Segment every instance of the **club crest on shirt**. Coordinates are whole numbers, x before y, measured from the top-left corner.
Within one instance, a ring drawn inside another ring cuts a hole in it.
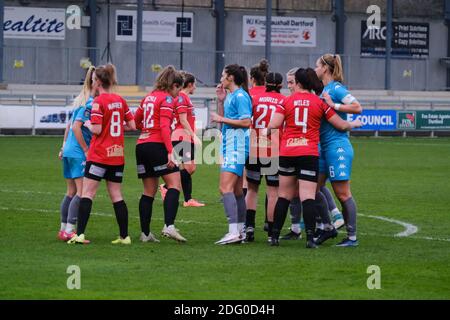
[[[100,107],[98,103],[94,103],[92,106],[92,111],[97,111],[101,108]]]
[[[178,103],[183,103],[183,97],[179,96],[178,99]]]
[[[172,103],[173,101],[172,97],[170,96],[166,96],[166,102],[168,103]]]
[[[124,155],[124,151],[122,146],[118,145],[113,145],[107,148],[106,149],[107,153],[107,157],[121,157]]]

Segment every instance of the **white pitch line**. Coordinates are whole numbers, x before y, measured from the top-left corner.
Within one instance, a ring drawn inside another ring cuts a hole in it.
[[[450,242],[450,239],[444,238],[438,238],[423,236],[410,236],[418,232],[418,227],[412,224],[398,220],[381,216],[370,215],[359,213],[358,212],[358,216],[370,218],[392,223],[397,224],[405,228],[405,230],[392,236],[393,235],[385,235],[377,234],[379,235],[364,233],[359,233],[362,235],[370,235],[388,237],[393,237],[419,239],[424,240],[437,241],[441,241]],[[15,210],[27,212],[57,213],[59,213],[59,210],[34,209],[26,208],[16,208],[0,207],[0,210],[10,211]],[[0,192],[11,193],[21,193],[30,194],[34,193],[39,194],[55,194],[50,192],[29,191],[23,190],[19,191],[9,190],[0,190]],[[207,222],[196,221],[179,219],[177,222],[187,224],[215,225],[215,224]],[[106,213],[96,212],[92,212],[91,214],[99,216],[113,217],[113,215]],[[161,218],[152,218],[155,220],[164,220]],[[162,200],[157,197],[155,198],[158,200]],[[132,216],[132,218],[137,218],[139,217]]]
[[[401,232],[394,235],[394,237],[408,237],[418,232],[418,227],[412,224],[398,220],[381,216],[367,215],[360,213],[357,215],[362,216],[375,219],[384,221],[389,222],[403,226],[405,230]]]

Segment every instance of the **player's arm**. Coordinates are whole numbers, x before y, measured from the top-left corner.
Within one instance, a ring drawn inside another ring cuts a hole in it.
[[[330,119],[329,117],[328,122],[334,126],[337,129],[341,131],[349,131],[355,128],[358,128],[363,126],[362,122],[358,119],[351,122],[342,119],[339,115],[335,114]]]
[[[263,131],[263,134],[270,135],[271,135],[271,131],[278,129],[283,125],[285,118],[285,112],[284,101],[281,101],[279,105],[276,106],[276,110],[271,119],[268,125],[267,130],[267,132]]]
[[[237,120],[229,119],[219,115],[219,114],[212,112],[211,115],[211,121],[218,123],[224,123],[230,125],[231,127],[238,128],[250,128],[252,123],[251,118],[251,116],[247,118]]]
[[[341,103],[334,103],[331,98],[329,94],[326,92],[323,93],[323,97],[326,103],[332,108],[337,111],[353,114],[361,114],[363,109],[361,105],[356,98],[351,95],[345,88],[341,87],[341,88],[336,89],[336,93],[337,97]]]
[[[58,157],[61,161],[62,158],[62,155],[65,143],[67,139],[68,133],[70,129],[70,120],[69,120],[66,126],[63,139],[63,143],[58,155]]]
[[[216,87],[217,101],[217,113],[221,116],[225,115],[224,114],[224,103],[227,93],[222,84],[220,84]]]
[[[189,136],[191,136],[195,144],[199,144],[200,142],[199,138],[196,135],[193,129],[190,125],[187,118],[187,113],[186,113],[182,112],[184,113],[179,113],[180,124],[181,123],[183,127],[183,128]]]
[[[91,132],[95,135],[100,135],[102,131],[103,115],[104,115],[103,106],[100,102],[98,96],[94,101],[92,106],[91,117],[91,127],[89,128]]]
[[[343,131],[349,131],[355,128],[358,128],[363,126],[362,122],[358,119],[351,122],[344,120],[332,109],[328,106],[322,102],[321,106],[323,110],[324,114],[325,117],[330,124],[338,130]]]
[[[102,124],[92,124],[90,129],[93,134],[96,135],[100,135],[100,134],[102,131]]]
[[[72,129],[74,133],[74,135],[78,143],[81,147],[84,153],[85,153],[88,151],[88,147],[85,141],[83,136],[82,131],[83,122],[78,120],[76,120],[73,124]]]

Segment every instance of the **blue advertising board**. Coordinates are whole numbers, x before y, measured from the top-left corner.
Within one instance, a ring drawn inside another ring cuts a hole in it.
[[[371,131],[392,131],[396,130],[397,120],[397,111],[393,110],[363,110],[363,114],[347,114],[347,121],[352,121],[358,119],[363,123],[363,127],[354,130]]]

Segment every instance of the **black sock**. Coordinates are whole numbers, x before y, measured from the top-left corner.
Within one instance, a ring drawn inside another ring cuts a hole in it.
[[[268,237],[272,237],[273,231],[273,222],[268,222],[268,229],[267,234],[268,232]]]
[[[255,222],[256,212],[255,210],[247,209],[246,217],[246,221],[245,223],[246,227],[251,227],[255,228]]]
[[[81,198],[80,203],[78,216],[77,227],[77,234],[79,235],[84,234],[90,215],[90,214],[92,207],[92,200],[88,198]]]
[[[272,236],[278,237],[283,227],[287,214],[290,202],[290,201],[284,198],[279,197],[276,204],[274,212],[274,219],[272,231]]]
[[[315,232],[316,214],[316,201],[312,199],[308,199],[302,202],[303,212],[303,217],[305,225],[305,228],[307,236],[307,240],[313,240],[314,232]]]
[[[179,204],[179,197],[180,193],[179,190],[173,188],[169,188],[167,192],[164,201],[163,205],[164,207],[165,221],[165,225],[168,226],[173,225],[176,217]]]
[[[268,199],[267,194],[266,192],[265,201],[265,223],[268,223],[267,213],[268,203]]]
[[[128,210],[126,204],[124,200],[123,200],[113,203],[113,205],[117,222],[119,226],[120,236],[123,239],[127,237],[128,235]]]
[[[180,171],[181,178],[181,182],[184,196],[185,202],[188,202],[192,197],[192,178],[188,171],[184,169]]]
[[[150,232],[150,225],[152,214],[152,206],[154,199],[155,198],[147,196],[143,194],[142,195],[140,199],[139,206],[140,221],[141,229],[141,231],[147,236],[148,236]]]
[[[247,188],[243,188],[243,194],[245,198],[247,194]]]

